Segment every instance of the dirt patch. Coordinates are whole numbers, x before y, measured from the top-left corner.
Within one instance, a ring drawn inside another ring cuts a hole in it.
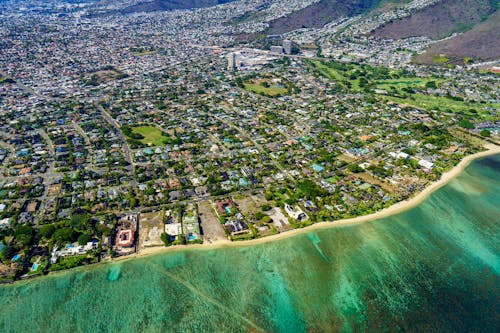
[[[390,193],[394,193],[394,187],[387,183],[381,181],[375,177],[367,173],[360,173],[355,176],[363,180],[368,183],[379,186],[380,187],[386,191]]]
[[[292,228],[288,220],[288,219],[283,213],[280,208],[276,207],[267,212],[266,214],[272,219],[273,223],[277,230],[281,232],[285,231],[293,229]]]
[[[198,212],[200,221],[200,225],[202,229],[205,242],[210,243],[218,241],[222,241],[227,240],[226,234],[217,216],[216,215],[210,202],[203,202],[199,203],[198,208]]]
[[[374,32],[374,36],[396,39],[405,38],[415,36],[426,36],[433,39],[439,39],[447,36],[454,32],[461,32],[467,30],[480,22],[484,17],[493,13],[494,9],[489,0],[464,0],[460,1],[452,0],[444,0],[433,5],[427,7],[419,11],[408,17],[392,21]]]
[[[241,198],[235,198],[234,200],[237,205],[240,212],[245,216],[249,217],[253,216],[260,211],[263,205],[267,204],[267,201],[261,193],[257,195],[253,195]]]
[[[164,214],[162,210],[158,212],[144,213],[140,214],[139,223],[139,248],[142,249],[146,247],[156,246],[160,246],[164,245],[161,239],[161,235],[164,231],[164,225],[163,218]]]

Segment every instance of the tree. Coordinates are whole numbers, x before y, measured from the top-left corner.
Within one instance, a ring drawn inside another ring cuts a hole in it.
[[[437,86],[435,81],[430,81],[426,83],[425,86],[426,88],[433,89],[437,89]]]
[[[31,244],[34,239],[34,230],[31,226],[25,225],[17,228],[14,234],[16,241],[21,243],[25,246],[31,245]]]
[[[55,231],[53,237],[56,243],[61,244],[69,242],[71,242],[75,239],[76,235],[75,231],[71,228],[62,228]]]
[[[136,207],[137,203],[137,201],[135,197],[133,196],[130,197],[130,202],[129,207],[132,209]]]
[[[347,167],[348,169],[348,170],[354,173],[358,173],[363,171],[363,169],[357,164],[351,164]]]
[[[17,237],[21,235],[27,235],[31,236],[34,234],[34,230],[31,226],[27,225],[24,225],[17,228],[14,233],[14,236]]]
[[[8,245],[1,250],[0,251],[0,260],[3,262],[5,262],[9,260],[13,257],[15,253],[15,249],[12,246]]]
[[[459,126],[467,129],[474,129],[474,125],[468,120],[467,119],[463,119],[459,122]]]
[[[367,86],[368,84],[368,80],[366,78],[362,77],[359,80],[359,86],[362,88]]]
[[[165,245],[166,247],[169,243],[169,237],[166,233],[162,233],[160,237],[162,241]]]
[[[75,214],[71,217],[70,224],[73,228],[80,229],[84,229],[89,219],[89,217],[85,215],[79,214]]]
[[[55,232],[55,228],[54,225],[50,224],[46,224],[41,227],[39,231],[40,236],[46,238],[46,239],[50,239],[54,233]]]
[[[87,234],[83,234],[78,237],[78,244],[80,245],[84,245],[91,241],[91,236],[90,236]]]
[[[261,220],[266,216],[265,214],[261,212],[257,212],[255,215],[255,217],[257,220]]]
[[[485,129],[484,129],[480,131],[480,135],[484,137],[489,137],[491,136],[491,132],[489,130]]]

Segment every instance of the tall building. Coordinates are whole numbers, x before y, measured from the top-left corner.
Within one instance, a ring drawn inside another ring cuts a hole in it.
[[[285,54],[290,54],[288,55],[292,54],[292,41],[288,40],[284,40],[283,43],[283,47]]]
[[[233,52],[229,52],[227,56],[228,66],[228,70],[233,71],[236,69],[236,54]]]

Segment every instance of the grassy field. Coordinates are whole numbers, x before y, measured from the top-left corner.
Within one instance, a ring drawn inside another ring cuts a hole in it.
[[[350,78],[351,73],[358,71],[370,74],[370,70],[364,69],[358,65],[354,64],[350,64],[346,65],[346,70],[343,71],[335,68],[322,61],[315,60],[311,62],[322,75],[344,86],[347,81],[351,84],[351,88],[356,91],[361,91],[360,82],[361,77],[354,79]],[[401,77],[394,79],[384,79],[380,80],[372,79],[371,84],[377,89],[389,90],[393,86],[398,92],[403,88],[424,88],[429,81],[435,81],[439,86],[440,80],[429,78],[407,77]]]
[[[490,114],[492,109],[497,109],[500,107],[499,103],[479,103],[462,101],[442,96],[427,95],[420,93],[413,93],[404,88],[417,88],[423,91],[429,82],[434,81],[437,87],[444,83],[445,79],[433,78],[424,78],[407,75],[400,71],[387,71],[381,73],[378,69],[351,63],[345,64],[315,60],[311,62],[320,74],[326,77],[344,87],[351,86],[348,90],[359,92],[363,90],[360,81],[363,77],[368,80],[369,87],[388,91],[389,95],[381,95],[386,101],[390,101],[401,104],[406,104],[418,108],[426,110],[439,110],[443,112],[461,113],[477,119],[486,120],[496,120],[495,116]]]
[[[334,68],[327,63],[317,60],[311,61],[311,62],[321,74],[331,80],[336,82],[342,86],[346,87],[346,82],[350,83],[352,89],[356,91],[360,91],[359,78],[353,79],[349,78],[351,72],[358,70],[362,70],[360,66],[353,64],[349,64],[349,68],[344,71]]]
[[[138,140],[145,144],[151,146],[160,146],[164,145],[164,141],[166,140],[166,136],[162,136],[162,131],[159,129],[153,126],[140,126],[136,127],[133,127],[133,132],[136,133],[140,134],[145,137],[143,138],[145,139]]]
[[[140,52],[133,52],[131,53],[135,56],[141,56],[152,55],[158,53],[155,51],[144,51]]]
[[[280,86],[276,86],[270,85],[269,87],[265,87],[258,83],[245,83],[244,86],[246,90],[259,94],[275,97],[273,96],[279,96],[284,95],[288,93],[288,90],[285,88]]]
[[[434,55],[433,59],[434,63],[441,64],[445,64],[449,62],[449,58],[444,55],[440,54],[441,55]]]
[[[376,89],[384,89],[386,90],[393,86],[398,90],[401,88],[424,88],[427,83],[431,81],[435,81],[438,86],[443,81],[438,79],[426,78],[420,78],[401,78],[395,79],[381,80],[376,82]]]
[[[316,61],[311,61],[320,73],[330,79],[336,81],[340,81],[345,80],[345,78],[340,72],[335,69],[328,66],[323,62],[322,61],[314,60]]]
[[[398,103],[411,105],[422,109],[429,110],[434,109],[444,111],[450,111],[456,113],[462,112],[464,113],[468,113],[470,109],[476,110],[478,114],[483,115],[487,118],[489,115],[489,108],[498,108],[500,105],[496,104],[484,104],[460,101],[453,100],[445,97],[441,97],[418,94],[414,94],[411,98],[402,98],[391,96],[384,96],[385,99]]]

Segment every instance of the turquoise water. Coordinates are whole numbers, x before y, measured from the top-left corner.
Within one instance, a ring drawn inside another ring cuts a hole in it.
[[[0,332],[259,332],[390,331],[448,332],[499,331],[500,243],[500,156],[477,160],[458,178],[432,195],[426,202],[411,210],[396,216],[356,226],[339,227],[306,233],[276,242],[245,247],[210,250],[185,250],[148,257],[76,269],[10,285],[0,286]]]

